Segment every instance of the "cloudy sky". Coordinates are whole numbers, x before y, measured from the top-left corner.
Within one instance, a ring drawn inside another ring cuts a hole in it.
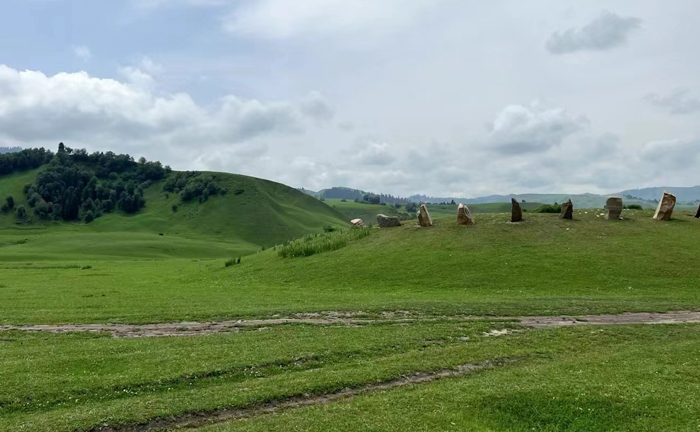
[[[696,0],[575,1],[364,0],[3,0],[0,4],[0,146],[56,146],[60,140],[73,147],[124,152],[162,161],[176,169],[215,170],[248,174],[311,189],[342,185],[384,193],[471,197],[494,193],[551,192],[610,192],[645,186],[688,186],[700,184],[700,60],[698,53],[700,3]]]

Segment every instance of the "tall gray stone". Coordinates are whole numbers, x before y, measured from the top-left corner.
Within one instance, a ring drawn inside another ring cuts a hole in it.
[[[623,209],[623,201],[621,197],[609,197],[606,202],[606,209],[605,218],[609,220],[619,220],[621,216]]]
[[[432,227],[433,223],[429,213],[425,204],[421,204],[418,214],[418,220],[421,227]]]
[[[570,220],[573,219],[573,204],[571,200],[569,199],[568,201],[563,204],[562,203],[560,218],[562,219],[566,219]]]
[[[659,202],[655,213],[653,219],[660,221],[668,221],[671,217],[676,204],[676,197],[672,194],[664,192],[662,198]]]
[[[699,205],[698,209],[697,214],[696,212],[695,218],[700,218],[700,207]]]
[[[521,222],[522,220],[522,210],[520,204],[518,203],[516,199],[512,198],[511,202],[512,206],[511,222],[515,223],[516,222]]]
[[[459,204],[458,208],[458,212],[457,219],[458,225],[475,225],[475,221],[471,215],[469,209],[463,204]]]
[[[396,227],[401,226],[401,223],[398,217],[392,216],[387,216],[382,214],[378,214],[377,217],[378,224],[380,228],[385,228]]]

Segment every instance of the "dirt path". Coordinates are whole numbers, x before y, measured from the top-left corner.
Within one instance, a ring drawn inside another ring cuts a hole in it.
[[[615,325],[638,324],[669,324],[700,323],[700,312],[678,311],[677,312],[659,313],[627,313],[612,315],[565,316],[537,317],[522,317],[518,318],[521,324],[536,328],[557,327],[591,325]]]
[[[338,318],[281,318],[279,319],[244,320],[213,322],[190,322],[147,324],[140,325],[134,324],[72,324],[54,325],[0,326],[0,331],[7,330],[19,330],[33,332],[65,333],[70,332],[109,332],[115,337],[127,338],[132,337],[189,336],[217,333],[237,332],[247,328],[253,328],[264,329],[268,326],[273,326],[287,324],[342,325],[348,326],[365,324],[373,321],[369,320]]]
[[[135,324],[75,324],[53,325],[32,325],[22,326],[10,325],[0,326],[0,331],[13,330],[36,332],[64,333],[69,332],[107,332],[120,338],[175,336],[191,336],[208,334],[237,332],[246,329],[266,330],[270,326],[290,324],[331,325],[356,326],[379,322],[412,322],[438,319],[447,317],[428,317],[410,316],[402,318],[389,317],[372,319],[366,318],[352,318],[347,316],[337,317],[331,316],[224,321],[218,322],[188,322],[133,325]],[[611,315],[506,317],[498,317],[493,320],[512,320],[529,327],[538,328],[592,325],[666,324],[700,323],[700,312],[678,311],[665,313],[627,313]],[[467,316],[469,317],[455,317],[463,320],[476,319],[488,319],[488,317]]]
[[[274,413],[285,410],[328,403],[370,392],[386,390],[417,384],[429,383],[443,378],[463,376],[483,370],[506,365],[515,361],[508,359],[502,359],[475,364],[465,364],[452,369],[447,369],[434,372],[423,372],[393,380],[344,389],[336,392],[317,395],[304,395],[242,408],[190,413],[163,419],[154,420],[148,423],[135,425],[111,426],[105,426],[93,428],[88,432],[150,432],[200,427],[210,424]]]

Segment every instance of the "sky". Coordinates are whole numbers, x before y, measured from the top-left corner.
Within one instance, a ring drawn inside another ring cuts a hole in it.
[[[208,170],[241,173],[315,190],[339,185],[401,196],[416,194],[463,197],[529,192],[606,193],[648,186],[691,186],[700,184],[700,60],[698,53],[700,2],[693,0],[656,1],[460,0],[3,0],[0,4],[0,146],[55,147],[61,141],[74,148],[121,152],[162,162],[178,170]]]

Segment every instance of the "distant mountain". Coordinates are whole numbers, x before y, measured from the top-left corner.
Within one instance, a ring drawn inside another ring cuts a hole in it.
[[[630,196],[646,200],[656,200],[660,199],[664,191],[674,194],[679,202],[691,202],[700,201],[700,186],[695,186],[693,187],[654,187],[639,189],[631,189],[620,192],[620,195],[625,196]]]
[[[372,194],[380,197],[382,202],[386,202],[390,204],[410,202],[438,204],[454,202],[468,204],[484,204],[510,202],[512,197],[521,202],[534,202],[548,204],[561,203],[571,199],[576,208],[603,208],[609,196],[618,195],[623,197],[625,205],[636,204],[641,205],[646,208],[653,208],[665,191],[672,193],[676,196],[680,205],[686,205],[695,204],[700,201],[700,186],[693,187],[656,187],[628,190],[607,195],[589,194],[521,194],[491,195],[473,198],[449,197],[434,197],[418,194],[412,195],[407,198],[399,198],[383,194]],[[369,193],[361,190],[343,187],[334,187],[329,189],[324,189],[318,192],[314,196],[332,199],[361,200]],[[309,191],[299,189],[306,193],[313,194]]]
[[[7,153],[13,153],[21,151],[23,149],[20,147],[0,147],[0,154]]]

